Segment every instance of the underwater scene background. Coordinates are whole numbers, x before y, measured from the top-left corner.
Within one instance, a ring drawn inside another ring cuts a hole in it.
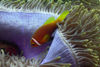
[[[0,67],[100,67],[100,19],[100,0],[0,0]]]

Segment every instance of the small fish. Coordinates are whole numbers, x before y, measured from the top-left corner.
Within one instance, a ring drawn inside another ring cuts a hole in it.
[[[57,27],[56,23],[57,25],[57,23],[63,21],[61,20],[65,20],[64,19],[69,13],[69,11],[68,10],[64,11],[55,21],[55,17],[51,17],[40,27],[36,30],[32,37],[31,42],[32,47],[42,46],[40,45],[44,44],[50,40],[52,34],[55,30]]]

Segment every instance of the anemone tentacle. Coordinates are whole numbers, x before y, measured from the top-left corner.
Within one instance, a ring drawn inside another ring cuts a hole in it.
[[[6,11],[11,11],[24,12],[30,12],[28,13],[33,12],[31,13],[35,12],[34,13],[36,12],[43,13],[49,13],[50,15],[50,13],[55,15],[59,15],[60,14],[65,10],[67,10],[71,8],[71,2],[72,1],[63,3],[62,0],[58,0],[55,4],[54,0],[42,0],[44,1],[40,0],[30,0],[30,1],[23,3],[19,1],[18,2],[16,1],[12,2],[14,1],[7,2],[9,1],[0,1],[0,8],[6,10],[4,11],[8,10]]]

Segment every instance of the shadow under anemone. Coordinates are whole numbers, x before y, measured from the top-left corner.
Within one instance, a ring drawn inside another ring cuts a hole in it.
[[[0,50],[3,50],[5,53],[6,55],[7,53],[11,56],[14,55],[16,55],[22,56],[24,54],[21,54],[21,50],[20,49],[16,44],[5,41],[1,40],[3,41],[0,41]]]

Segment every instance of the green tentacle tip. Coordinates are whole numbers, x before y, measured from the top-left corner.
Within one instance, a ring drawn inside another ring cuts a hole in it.
[[[86,42],[87,42],[90,40],[88,39],[83,40]]]
[[[88,51],[93,51],[93,49],[88,49]]]
[[[61,59],[61,56],[58,56],[57,59]]]
[[[71,67],[71,64],[64,64],[66,65],[62,66],[63,67]]]

